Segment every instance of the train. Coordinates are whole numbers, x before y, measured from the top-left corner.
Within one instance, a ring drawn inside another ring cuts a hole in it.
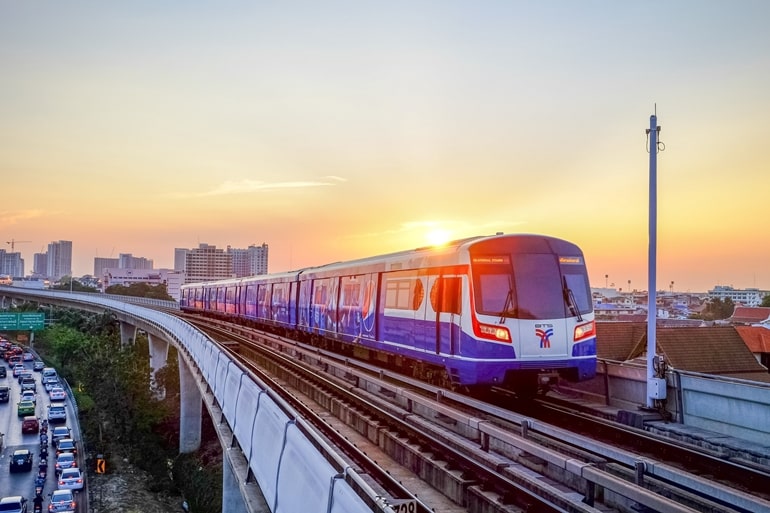
[[[180,307],[183,311],[228,319],[290,337],[299,341],[382,364],[409,375],[442,386],[471,390],[501,387],[529,396],[547,389],[560,378],[573,382],[591,379],[596,374],[596,331],[591,292],[583,251],[574,243],[543,234],[497,234],[460,239],[449,243],[286,272],[182,285]]]

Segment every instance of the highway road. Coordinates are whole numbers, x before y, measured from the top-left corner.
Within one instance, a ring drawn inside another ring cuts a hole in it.
[[[6,377],[0,379],[0,385],[10,386],[10,400],[6,403],[0,403],[0,431],[3,435],[2,450],[0,457],[0,493],[1,497],[20,495],[28,499],[28,511],[32,513],[35,488],[34,479],[37,474],[40,457],[40,434],[23,434],[21,430],[22,420],[17,414],[17,406],[21,393],[20,386],[9,368]],[[44,492],[44,511],[47,511],[49,494],[57,488],[54,469],[55,457],[55,450],[50,441],[50,432],[53,426],[67,425],[72,428],[73,438],[77,438],[77,421],[72,410],[71,398],[67,397],[67,422],[49,425],[48,469]],[[12,453],[18,449],[27,449],[33,453],[32,471],[24,472],[10,473],[10,464]],[[41,372],[32,372],[36,382],[37,405],[35,414],[40,420],[47,419],[49,401],[48,394],[41,382]],[[25,367],[32,371],[32,361],[24,362]],[[77,493],[80,503],[84,492]],[[0,365],[8,365],[0,358]]]

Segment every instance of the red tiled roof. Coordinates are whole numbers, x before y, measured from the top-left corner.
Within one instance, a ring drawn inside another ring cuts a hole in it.
[[[658,328],[656,332],[656,353],[664,355],[669,365],[675,369],[710,374],[742,376],[761,375],[763,380],[770,377],[766,368],[759,363],[734,326],[720,326],[718,327],[688,327]],[[597,356],[602,359],[625,361],[646,354],[647,342],[646,323],[597,322]]]
[[[597,358],[616,361],[625,361],[632,358],[632,352],[639,342],[646,337],[646,322],[602,322],[600,321],[596,323],[597,329]]]
[[[764,371],[767,375],[767,370],[760,364],[746,345],[734,327],[724,327],[698,328],[674,328],[658,330],[657,335],[658,344],[667,361],[676,369],[711,374],[727,375],[731,374],[759,372]]]
[[[736,306],[732,316],[728,320],[734,323],[750,324],[759,323],[770,319],[770,307],[754,307]]]
[[[770,353],[770,329],[764,327],[744,326],[736,326],[736,330],[752,353]]]

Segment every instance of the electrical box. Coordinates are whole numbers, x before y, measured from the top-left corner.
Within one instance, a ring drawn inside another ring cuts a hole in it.
[[[666,380],[662,378],[650,378],[647,383],[647,394],[649,398],[660,400],[666,399]]]

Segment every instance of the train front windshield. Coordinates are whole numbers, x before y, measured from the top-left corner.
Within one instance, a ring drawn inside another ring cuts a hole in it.
[[[493,315],[502,318],[535,319],[552,319],[576,316],[592,312],[592,304],[586,269],[582,257],[560,257],[554,254],[528,253],[514,253],[514,254],[479,257],[472,260],[472,269],[476,307],[478,314]]]

